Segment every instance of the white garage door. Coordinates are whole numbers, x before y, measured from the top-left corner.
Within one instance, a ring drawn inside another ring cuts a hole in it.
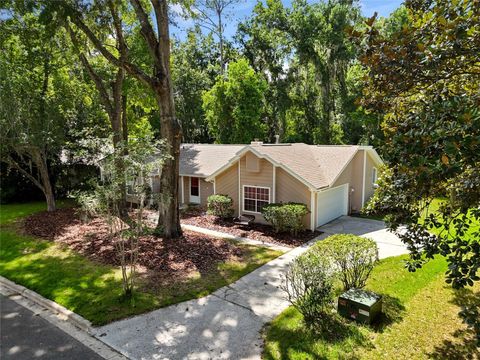
[[[327,190],[321,192],[317,194],[317,227],[325,224],[343,215],[348,215],[348,183],[340,186]]]

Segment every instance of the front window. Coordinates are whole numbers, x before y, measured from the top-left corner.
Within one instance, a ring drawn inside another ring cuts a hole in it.
[[[376,184],[378,179],[377,170],[378,169],[374,168],[372,170],[372,183],[375,184]]]
[[[270,200],[269,188],[252,186],[244,186],[244,211],[260,213],[263,206],[269,204]]]

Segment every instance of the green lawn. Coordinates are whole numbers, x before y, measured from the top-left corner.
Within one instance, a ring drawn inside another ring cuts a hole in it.
[[[27,287],[81,315],[89,320],[95,325],[99,325],[182,301],[203,296],[238,279],[254,269],[279,256],[281,252],[261,247],[241,245],[243,255],[241,263],[232,261],[218,264],[216,271],[206,274],[197,274],[185,281],[168,284],[158,289],[142,287],[131,300],[123,300],[121,294],[121,274],[118,268],[97,263],[66,249],[55,243],[19,234],[15,221],[35,212],[45,210],[45,205],[41,203],[26,204],[2,205],[0,215],[0,275]]]
[[[403,256],[384,259],[376,266],[366,287],[384,296],[384,316],[380,324],[371,327],[358,325],[347,321],[343,324],[338,324],[337,339],[333,340],[313,335],[305,329],[300,313],[292,307],[286,310],[269,325],[265,332],[265,340],[264,358],[269,359],[419,359],[435,358],[439,359],[472,358],[473,354],[480,355],[474,344],[472,336],[465,328],[458,316],[459,304],[480,296],[480,283],[473,289],[454,292],[444,281],[444,273],[446,269],[446,260],[440,257],[428,263],[421,269],[413,274],[404,269]]]

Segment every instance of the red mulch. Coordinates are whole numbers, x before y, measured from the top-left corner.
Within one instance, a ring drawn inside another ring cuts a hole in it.
[[[197,226],[227,233],[235,236],[244,237],[265,242],[277,244],[289,247],[297,247],[322,233],[317,231],[314,232],[307,230],[300,232],[295,236],[287,232],[283,233],[276,233],[270,225],[259,224],[255,223],[249,228],[244,226],[234,224],[232,220],[223,220],[211,215],[208,215],[205,210],[199,207],[187,210],[182,216],[181,223]]]
[[[153,235],[142,236],[139,241],[139,247],[138,262],[141,267],[154,271],[182,277],[187,275],[193,271],[206,272],[215,267],[217,263],[241,257],[243,253],[242,249],[227,241],[191,232],[185,231],[182,238],[173,240],[164,240]],[[114,244],[109,235],[108,226],[102,218],[95,218],[88,222],[82,222],[75,209],[60,209],[53,212],[45,212],[37,213],[25,219],[24,224],[24,230],[27,234],[61,243],[74,251],[100,262],[115,265],[120,265]]]

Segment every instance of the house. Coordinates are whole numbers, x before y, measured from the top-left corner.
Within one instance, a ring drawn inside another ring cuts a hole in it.
[[[342,145],[338,146],[310,145],[301,143],[285,144],[265,144],[261,142],[253,142],[249,145],[190,144],[181,144],[180,159],[179,195],[181,204],[195,204],[206,205],[208,196],[215,194],[224,194],[232,197],[234,205],[235,214],[254,214],[257,222],[264,222],[260,209],[266,204],[276,202],[298,202],[306,204],[310,211],[309,215],[305,217],[304,223],[307,228],[312,230],[340,216],[359,211],[374,192],[378,168],[384,163],[372,146]]]

